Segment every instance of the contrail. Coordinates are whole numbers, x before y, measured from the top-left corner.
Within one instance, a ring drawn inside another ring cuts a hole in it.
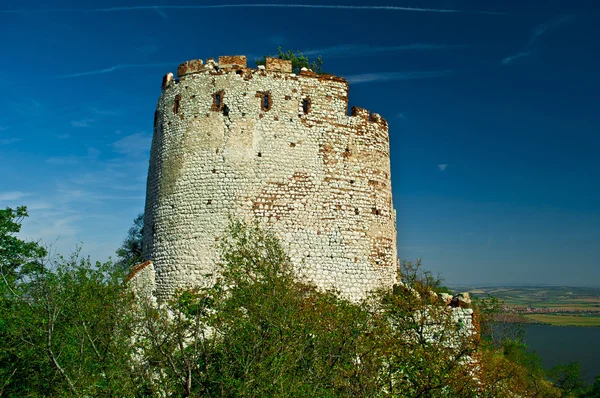
[[[181,10],[204,9],[247,8],[287,8],[353,10],[361,11],[372,10],[398,11],[440,13],[469,13],[495,15],[502,15],[507,13],[488,11],[479,11],[437,8],[406,7],[398,6],[364,6],[342,5],[322,5],[300,4],[229,4],[207,5],[154,5],[124,6],[97,8],[63,8],[17,9],[8,9],[0,10],[0,13],[42,13],[75,12],[92,13],[155,10]]]
[[[104,69],[94,70],[58,76],[60,78],[68,78],[95,75],[110,73],[121,69],[136,68],[159,67],[166,67],[176,65],[179,63],[149,63],[147,64],[120,64],[109,67]]]
[[[436,71],[420,71],[398,72],[370,73],[347,76],[346,80],[350,83],[357,84],[378,81],[387,81],[410,80],[428,78],[433,78],[446,76],[454,72],[450,70],[440,70]]]
[[[302,51],[302,55],[310,56],[325,55],[329,57],[339,56],[339,57],[385,53],[389,53],[401,51],[417,51],[440,50],[462,48],[466,47],[466,45],[446,45],[419,43],[413,43],[415,44],[410,44],[394,46],[384,46],[374,47],[366,45],[351,44],[328,47],[320,49],[310,49],[306,51]]]

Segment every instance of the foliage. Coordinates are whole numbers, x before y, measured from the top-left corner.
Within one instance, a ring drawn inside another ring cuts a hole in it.
[[[478,339],[469,325],[462,322],[451,308],[446,306],[434,290],[442,284],[428,272],[422,270],[420,260],[413,262],[402,262],[400,272],[401,285],[396,285],[392,291],[383,291],[374,299],[379,300],[376,313],[384,315],[379,334],[386,341],[381,346],[383,350],[386,390],[391,396],[406,396],[467,397],[476,395],[479,388],[473,376],[474,362]]]
[[[68,258],[58,256],[49,258],[40,246],[14,237],[27,210],[21,208],[17,212],[7,209],[0,218],[3,277],[0,283],[0,396],[269,396],[397,396],[408,397],[599,396],[600,377],[592,387],[583,384],[578,366],[573,364],[555,368],[548,381],[539,359],[518,339],[485,337],[493,327],[498,301],[493,299],[475,303],[482,339],[456,317],[456,311],[446,306],[434,290],[442,284],[416,262],[403,262],[401,270],[401,283],[392,289],[379,291],[361,303],[347,301],[333,291],[323,291],[298,277],[276,236],[255,224],[233,220],[220,242],[221,260],[214,275],[206,275],[205,283],[192,289],[180,290],[170,300],[158,303],[134,293],[123,283],[123,267],[110,263],[93,263],[76,252]]]
[[[278,53],[277,58],[285,60],[292,60],[292,71],[297,74],[298,74],[303,67],[311,70],[317,74],[324,74],[322,67],[323,62],[321,56],[317,56],[316,60],[311,60],[300,51],[295,51],[295,52],[291,50],[283,51],[280,45],[277,49]],[[256,65],[265,65],[267,56],[262,56],[264,58],[255,60]]]
[[[501,307],[504,302],[493,296],[489,295],[484,299],[473,300],[473,305],[476,311],[480,328],[480,334],[481,338],[485,343],[490,344],[496,347],[501,347],[505,341],[514,341],[524,343],[524,331],[522,324],[510,321],[506,321]]]
[[[355,366],[361,343],[371,328],[368,313],[355,304],[339,299],[334,292],[319,292],[313,287],[297,281],[288,258],[274,236],[252,224],[248,225],[235,220],[231,225],[227,236],[221,241],[222,259],[219,278],[209,287],[181,292],[156,314],[166,311],[172,313],[173,322],[156,321],[146,329],[146,339],[153,339],[146,348],[156,355],[155,362],[167,363],[160,384],[170,386],[176,394],[219,396],[315,396],[364,395],[369,383],[361,383],[360,368]]]
[[[21,223],[28,215],[26,207],[22,206],[15,210],[8,208],[0,211],[0,272],[6,283],[10,283],[19,277],[18,273],[27,268],[30,263],[40,257],[46,255],[46,250],[36,242],[27,242],[20,239],[15,236],[21,229]]]
[[[134,220],[133,225],[128,231],[128,233],[121,246],[116,250],[117,258],[117,265],[126,271],[127,271],[133,266],[143,262],[142,252],[143,248],[142,246],[144,225],[144,214],[140,213]]]
[[[589,385],[583,380],[580,363],[575,362],[571,362],[565,365],[560,364],[552,368],[549,372],[549,376],[555,386],[557,386],[561,393],[561,397],[577,397],[586,396],[588,392],[591,392]]]

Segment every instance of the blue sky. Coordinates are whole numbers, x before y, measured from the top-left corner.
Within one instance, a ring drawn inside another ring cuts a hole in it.
[[[398,215],[399,256],[404,259],[422,258],[425,267],[440,274],[451,284],[551,284],[600,285],[600,95],[599,6],[596,1],[467,1],[451,0],[371,3],[365,1],[289,4],[171,2],[134,1],[122,2],[43,1],[1,2],[0,12],[0,207],[27,205],[31,216],[24,224],[23,235],[52,244],[56,251],[66,254],[80,242],[93,259],[103,260],[114,254],[136,215],[143,210],[153,115],[162,76],[187,59],[246,54],[250,59],[275,52],[278,45],[324,58],[324,70],[350,80],[350,103],[382,114],[390,123],[393,195]]]

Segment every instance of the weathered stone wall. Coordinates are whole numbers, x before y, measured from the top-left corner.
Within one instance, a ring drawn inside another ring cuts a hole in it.
[[[152,261],[146,261],[133,267],[132,267],[125,281],[129,289],[140,299],[148,300],[151,302],[155,299],[154,295],[156,278],[154,267]]]
[[[384,118],[357,107],[348,116],[348,82],[335,76],[318,76],[310,71],[292,74],[290,61],[268,59],[265,67],[247,69],[245,57],[220,57],[218,65],[213,59],[187,61],[178,68],[178,82],[169,73],[163,80],[163,89],[156,110],[148,179],[145,215],[144,258],[153,262],[156,273],[156,295],[160,298],[168,297],[176,288],[202,283],[207,280],[204,275],[212,273],[217,259],[216,242],[227,226],[229,214],[246,219],[255,218],[278,234],[298,273],[326,289],[337,289],[347,298],[360,299],[371,289],[395,283],[397,266],[395,211],[392,203],[388,127]]]

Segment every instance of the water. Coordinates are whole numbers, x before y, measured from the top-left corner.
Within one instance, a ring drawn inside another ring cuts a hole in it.
[[[575,361],[580,363],[583,371],[585,380],[592,383],[596,375],[600,373],[600,327],[575,327],[567,326],[563,327],[539,325],[525,325],[524,328],[526,333],[525,340],[529,347],[534,350],[541,358],[544,364],[547,369],[560,363],[565,364]]]

